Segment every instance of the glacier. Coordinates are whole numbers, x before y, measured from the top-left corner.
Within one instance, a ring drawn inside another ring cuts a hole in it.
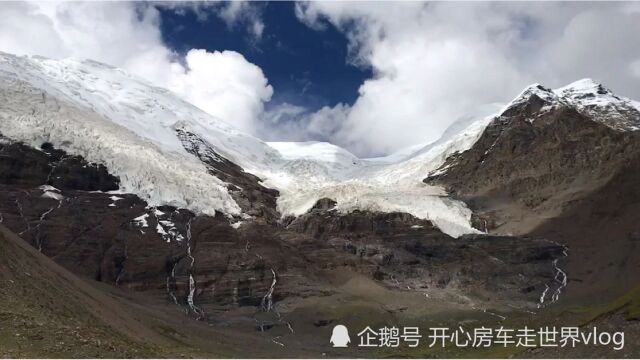
[[[442,187],[426,185],[421,180],[439,169],[449,155],[466,150],[472,146],[489,123],[505,109],[538,90],[525,91],[507,106],[494,106],[482,116],[469,119],[434,143],[417,146],[383,158],[361,159],[336,145],[320,142],[266,142],[237,130],[231,125],[208,114],[165,89],[159,88],[120,69],[89,60],[68,59],[56,60],[33,56],[17,56],[0,52],[0,134],[13,140],[24,142],[36,148],[46,141],[70,154],[82,156],[88,161],[105,165],[121,182],[118,192],[136,194],[151,206],[170,205],[210,216],[221,211],[236,225],[248,219],[229,193],[227,184],[209,173],[206,166],[195,156],[185,150],[176,132],[182,130],[196,134],[220,155],[260,178],[264,186],[278,190],[277,208],[283,216],[297,216],[305,213],[321,198],[330,198],[337,202],[336,210],[343,212],[362,210],[386,212],[405,212],[431,221],[444,232],[454,237],[479,231],[471,226],[471,212],[464,203],[450,198]],[[561,98],[565,101],[583,101],[579,92],[593,91],[593,86],[584,81],[578,85],[542,94],[550,98]],[[625,106],[632,103],[623,99]]]

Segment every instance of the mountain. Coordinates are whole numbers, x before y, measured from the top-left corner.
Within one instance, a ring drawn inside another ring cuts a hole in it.
[[[263,355],[273,357],[281,356],[279,347],[274,348],[271,339],[262,337],[256,332],[237,332],[227,327],[215,329],[205,322],[187,321],[182,310],[172,303],[161,301],[78,277],[35,249],[17,235],[0,224],[0,303],[2,307],[0,314],[0,355],[4,358],[63,358],[109,357],[118,358],[191,357],[195,358],[210,357],[251,356],[256,349]],[[303,354],[302,349],[290,349],[290,354]],[[243,345],[248,341],[253,344],[252,350]]]
[[[490,233],[498,234],[543,236],[568,246],[571,255],[568,259],[568,270],[576,283],[571,295],[600,296],[613,290],[624,291],[630,283],[638,283],[640,257],[637,248],[640,190],[637,185],[640,166],[640,109],[638,103],[615,95],[601,85],[586,79],[553,91],[538,85],[529,86],[491,122],[473,146],[448,158],[441,168],[428,176],[424,182],[446,186],[449,194],[464,201],[473,211],[476,226]]]
[[[0,58],[0,74],[3,86],[2,99],[4,103],[0,133],[38,148],[43,143],[50,143],[73,155],[80,156],[89,161],[105,165],[111,173],[119,178],[121,191],[138,194],[152,205],[170,205],[192,209],[197,212],[212,215],[217,211],[237,217],[242,211],[221,179],[211,174],[206,165],[186,149],[184,143],[190,143],[187,134],[194,134],[197,142],[189,147],[215,146],[215,152],[211,152],[212,160],[218,160],[218,155],[248,167],[255,163],[269,164],[278,154],[261,141],[237,131],[223,122],[215,119],[163,89],[157,88],[118,69],[91,61],[62,60],[58,61],[38,57],[28,58],[3,54]]]
[[[0,223],[35,248],[30,250],[41,262],[48,257],[101,296],[115,296],[125,313],[153,303],[138,324],[149,338],[132,338],[129,332],[109,331],[137,343],[147,356],[211,356],[230,355],[296,357],[380,356],[379,352],[339,351],[326,348],[333,325],[341,323],[353,328],[410,323],[414,326],[476,324],[528,323],[558,317],[557,311],[612,300],[629,290],[638,273],[637,204],[638,103],[617,96],[594,81],[583,80],[554,91],[535,84],[493,115],[468,117],[454,124],[439,141],[383,158],[361,159],[335,145],[319,142],[269,144],[237,130],[166,91],[113,67],[88,60],[56,60],[0,54]],[[150,330],[148,320],[162,313],[163,323]],[[157,328],[170,328],[170,340],[157,336]],[[162,346],[178,338],[183,345],[180,349]],[[241,348],[245,342],[256,344],[254,353]],[[12,253],[0,253],[0,261],[10,261]]]
[[[236,197],[231,182],[251,183],[250,188],[264,186],[279,191],[277,210],[284,215],[302,215],[322,197],[335,198],[342,210],[363,209],[408,212],[418,217],[432,220],[452,236],[475,232],[469,224],[470,214],[462,203],[441,199],[441,189],[428,187],[413,179],[395,184],[393,193],[388,190],[389,176],[378,162],[360,161],[340,148],[340,156],[325,156],[335,153],[335,146],[327,144],[268,144],[241,132],[185,102],[166,90],[157,88],[118,69],[92,61],[54,60],[37,57],[18,57],[3,53],[0,57],[0,76],[3,81],[2,101],[7,105],[3,108],[0,134],[37,148],[44,143],[50,143],[69,154],[106,166],[112,174],[120,179],[119,192],[136,194],[153,206],[169,205],[209,215],[220,212],[239,221],[257,210],[247,208],[251,190],[242,185]],[[226,169],[235,166],[258,177],[261,181],[225,179]],[[404,173],[415,169],[393,169],[402,177],[412,176]],[[427,210],[427,206],[438,208],[438,216]],[[312,154],[299,150],[313,146]],[[287,154],[287,145],[297,150]],[[398,202],[390,202],[389,198],[398,198]],[[226,163],[225,169],[216,169]]]
[[[1,274],[0,301],[3,309],[0,318],[2,338],[2,347],[0,353],[3,357],[41,357],[70,356],[121,356],[132,357],[160,355],[150,344],[161,346],[162,342],[170,342],[169,338],[163,339],[140,321],[132,318],[132,308],[78,278],[39,252],[0,224],[0,248],[2,252],[0,259]]]

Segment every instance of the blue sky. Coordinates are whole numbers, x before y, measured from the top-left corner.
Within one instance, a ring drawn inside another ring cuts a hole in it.
[[[341,103],[351,104],[358,98],[358,89],[364,80],[371,76],[371,70],[365,66],[356,66],[347,62],[348,42],[344,34],[332,26],[326,26],[322,31],[314,30],[297,19],[293,2],[255,3],[265,27],[261,38],[257,39],[243,26],[236,25],[230,26],[217,16],[208,16],[204,19],[200,18],[196,12],[160,8],[162,37],[167,46],[183,54],[193,48],[215,51],[230,50],[239,52],[250,62],[260,67],[275,90],[269,106],[285,102],[303,106],[312,110]]]

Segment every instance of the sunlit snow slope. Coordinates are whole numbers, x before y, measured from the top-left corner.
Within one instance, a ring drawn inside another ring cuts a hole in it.
[[[457,151],[463,151],[471,147],[494,116],[481,116],[446,134],[440,141],[380,159],[360,159],[340,147],[322,142],[288,143],[265,143],[208,114],[164,89],[158,88],[119,69],[88,60],[54,60],[38,57],[21,57],[0,53],[0,133],[12,139],[25,142],[37,148],[45,141],[72,154],[82,156],[89,161],[103,164],[121,180],[121,192],[133,193],[148,201],[151,206],[167,204],[210,215],[218,211],[235,216],[245,216],[227,190],[227,184],[210,174],[200,160],[186,151],[175,131],[184,130],[197,135],[222,156],[263,179],[263,185],[279,190],[278,209],[283,216],[303,214],[311,208],[319,198],[327,197],[337,201],[337,210],[346,212],[356,209],[388,212],[395,211],[410,213],[417,217],[431,220],[446,233],[455,236],[478,231],[470,226],[471,211],[462,203],[449,198],[441,188],[423,184],[422,179],[440,167],[446,157]],[[587,81],[552,92],[545,89],[544,95],[566,101],[592,101],[589,91],[599,91]],[[527,94],[526,90],[515,102]]]
[[[428,185],[421,181],[430,173],[436,170],[450,154],[469,148],[477,139],[492,117],[480,119],[446,141],[434,143],[416,152],[405,160],[397,162],[388,162],[377,159],[359,159],[342,149],[326,143],[271,143],[288,160],[279,172],[267,176],[266,185],[280,189],[281,195],[278,204],[284,215],[300,215],[309,210],[318,199],[326,197],[335,200],[337,210],[346,212],[358,209],[386,212],[406,212],[420,218],[430,219],[444,232],[453,236],[476,232],[470,225],[471,211],[461,202],[450,199],[442,188]],[[308,151],[309,146],[319,148],[317,152]]]
[[[239,164],[267,166],[280,155],[261,141],[238,131],[177,97],[169,91],[155,87],[118,69],[92,61],[64,60],[53,60],[37,57],[18,57],[0,53],[0,133],[9,138],[26,142],[37,148],[44,142],[49,142],[71,154],[80,155],[89,161],[104,164],[115,175],[121,179],[121,191],[138,194],[152,205],[168,204],[190,209],[199,213],[214,214],[217,210],[232,215],[240,215],[240,209],[228,192],[224,183],[208,173],[204,165],[195,157],[185,151],[176,134],[176,129],[184,129],[198,134],[227,158]]]

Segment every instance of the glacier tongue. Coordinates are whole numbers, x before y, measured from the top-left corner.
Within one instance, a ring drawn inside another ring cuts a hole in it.
[[[429,219],[444,232],[455,237],[465,234],[480,232],[470,226],[471,212],[463,202],[450,199],[442,188],[425,184],[421,181],[431,172],[436,171],[449,155],[465,150],[472,146],[494,116],[486,116],[473,121],[464,129],[445,141],[430,144],[418,150],[405,160],[394,163],[372,159],[359,159],[342,149],[327,143],[279,143],[273,144],[288,161],[283,166],[281,171],[265,174],[265,185],[279,190],[278,210],[284,215],[292,215],[296,216],[306,213],[320,198],[330,198],[337,202],[336,210],[346,212],[358,209],[385,212],[405,212],[423,219]],[[314,151],[308,151],[308,147],[313,147]]]

